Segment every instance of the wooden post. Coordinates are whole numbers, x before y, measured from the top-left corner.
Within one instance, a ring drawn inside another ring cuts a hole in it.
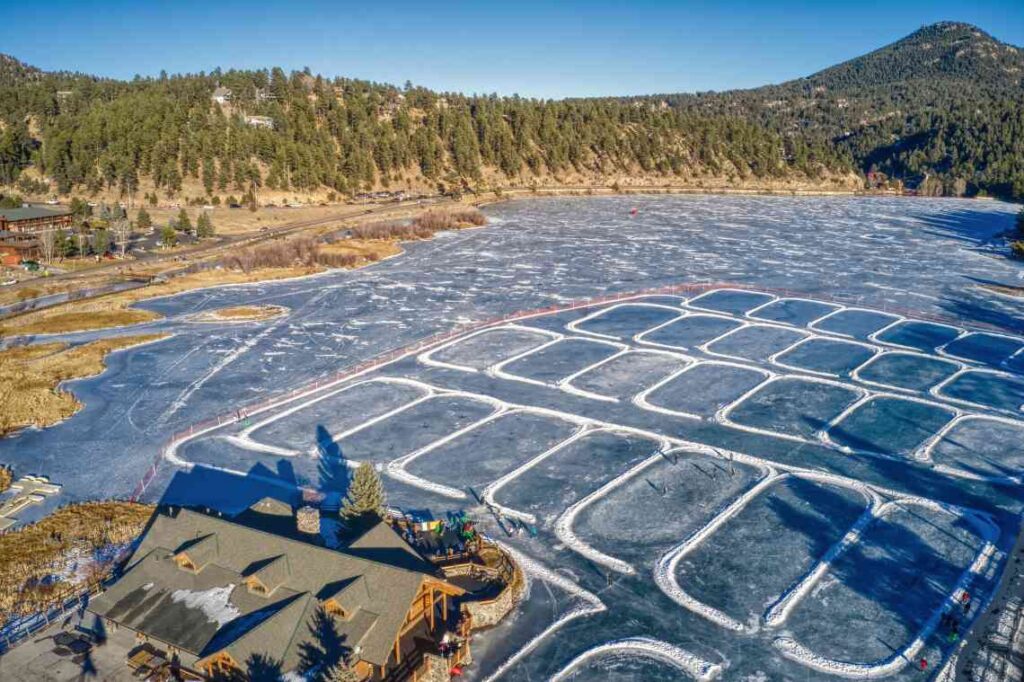
[[[434,589],[431,587],[428,592],[429,614],[429,621],[430,631],[433,632],[435,627]]]
[[[447,597],[447,593],[442,591],[442,610],[443,624],[447,625],[448,620]]]

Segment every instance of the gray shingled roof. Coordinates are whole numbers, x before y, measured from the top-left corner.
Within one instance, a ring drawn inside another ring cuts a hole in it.
[[[346,612],[347,618],[329,616],[330,626],[346,649],[360,648],[359,658],[376,665],[385,665],[411,603],[425,578],[437,578],[431,566],[384,522],[375,525],[345,550],[337,551],[185,509],[172,512],[159,510],[129,561],[124,576],[107,591],[93,599],[88,610],[192,654],[182,657],[186,665],[224,649],[241,665],[254,652],[283,660],[285,670],[294,669],[317,646],[318,609],[325,599],[335,596]],[[189,557],[199,553],[207,563],[196,573],[179,568],[173,558],[183,550]],[[274,591],[264,596],[248,590],[245,579],[255,574]]]

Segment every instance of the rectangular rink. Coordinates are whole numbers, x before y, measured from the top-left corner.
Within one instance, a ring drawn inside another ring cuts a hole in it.
[[[701,363],[686,370],[666,383],[660,386],[646,396],[647,402],[656,408],[708,418],[713,416],[720,410],[766,380],[765,374],[748,368],[716,363]]]
[[[859,379],[870,383],[922,392],[926,391],[952,376],[960,369],[958,364],[947,360],[906,352],[897,351],[880,354],[856,372]]]
[[[801,327],[806,326],[818,319],[838,309],[839,305],[804,299],[779,299],[751,312],[748,316],[758,319]]]
[[[741,326],[741,322],[734,319],[698,313],[694,313],[657,329],[644,333],[639,341],[685,351],[696,348]]]
[[[958,421],[947,430],[930,451],[931,458],[934,463],[969,475],[990,478],[1021,478],[1024,474],[1024,422],[999,420],[981,416],[973,416]]]
[[[774,299],[772,295],[754,291],[724,289],[712,291],[692,299],[687,304],[691,307],[722,312],[734,315],[742,315],[753,309],[770,302]]]
[[[744,624],[755,624],[780,596],[800,581],[835,544],[841,540],[867,509],[868,501],[863,494],[852,489],[791,477],[776,483],[749,502],[744,508],[680,561],[677,568],[677,582],[689,595]]]
[[[777,357],[775,362],[785,366],[838,377],[844,377],[873,357],[874,351],[867,346],[840,340],[820,338],[812,338],[791,348]]]
[[[379,462],[386,461],[408,454],[487,416],[495,410],[491,405],[482,401],[461,397],[439,396],[418,404],[404,411],[372,424],[338,441],[337,446],[337,455],[344,459]]]
[[[572,435],[577,427],[571,423],[531,413],[512,412],[481,425],[425,453],[407,465],[406,470],[413,475],[457,489],[472,487],[479,493],[483,487]]]
[[[806,337],[806,333],[786,328],[761,325],[753,325],[734,331],[707,345],[707,349],[710,353],[760,362],[766,362],[768,358],[789,348]]]
[[[911,455],[921,446],[940,431],[956,415],[952,410],[935,405],[895,397],[882,396],[875,397],[860,405],[829,430],[828,436],[837,445],[855,450],[874,452],[880,454],[905,457]]]
[[[865,340],[872,335],[899,320],[898,316],[876,311],[860,309],[844,309],[808,325],[813,329],[861,340]]]
[[[658,557],[707,524],[722,508],[749,488],[764,475],[759,468],[694,452],[673,452],[664,459],[653,464],[580,511],[573,528],[578,537],[596,550],[634,565],[652,567]]]
[[[1005,374],[999,374],[981,370],[970,370],[958,376],[941,388],[939,393],[944,396],[978,404],[995,409],[1020,414],[1024,401],[1024,377]]]
[[[501,371],[509,375],[547,384],[554,384],[590,366],[608,358],[618,352],[617,348],[607,343],[575,338],[567,338],[502,366]]]
[[[429,354],[430,358],[435,361],[479,370],[483,370],[493,365],[548,342],[552,337],[544,333],[520,329],[499,328],[485,331],[469,338],[461,339],[452,344],[438,349]]]
[[[539,521],[543,518],[552,519],[574,503],[627,471],[632,467],[658,452],[659,444],[652,440],[603,431],[598,431],[584,436],[551,455],[506,484],[494,493],[494,500],[500,505],[537,516]]]
[[[899,323],[877,335],[876,339],[881,342],[889,344],[907,347],[928,353],[932,352],[957,338],[961,330],[948,325],[914,320],[907,320]]]
[[[914,505],[900,505],[889,509],[883,518],[877,519],[863,531],[861,540],[837,558],[819,584],[795,608],[785,625],[796,640],[816,654],[827,658],[858,663],[872,663],[888,658],[915,638],[928,620],[943,604],[983,546],[983,541],[968,522],[947,512]]]
[[[272,417],[249,434],[252,439],[264,444],[301,451],[313,449],[322,444],[329,444],[338,434],[426,395],[426,390],[398,383],[373,381],[355,385],[277,418]]]
[[[1024,340],[1000,335],[983,333],[970,333],[948,344],[944,350],[949,354],[959,358],[981,362],[996,367],[1010,358],[1024,346]]]
[[[628,341],[634,336],[682,315],[683,311],[679,309],[670,309],[665,307],[637,303],[614,306],[587,317],[572,325],[574,329]]]
[[[819,432],[827,430],[831,422],[859,398],[859,393],[843,386],[793,377],[785,377],[766,383],[728,412],[728,420],[737,424],[790,436],[811,439]]]
[[[571,383],[573,387],[596,394],[617,399],[627,399],[654,385],[670,375],[684,368],[688,363],[684,359],[663,354],[637,351],[616,357],[574,378]]]

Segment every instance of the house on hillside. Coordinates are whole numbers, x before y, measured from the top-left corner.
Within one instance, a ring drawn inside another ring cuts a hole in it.
[[[214,102],[222,105],[228,103],[232,97],[232,91],[228,88],[221,86],[215,87],[215,89],[211,97]]]
[[[184,679],[244,679],[270,665],[282,675],[297,674],[346,658],[362,679],[375,682],[420,679],[445,679],[469,655],[468,630],[457,603],[467,591],[449,579],[382,520],[342,550],[324,547],[308,506],[300,523],[289,506],[268,497],[232,519],[185,508],[160,507],[127,562],[121,579],[89,603],[88,611],[97,617],[110,643],[117,639],[126,646],[128,664],[141,667],[144,661],[160,661]]]
[[[256,127],[270,129],[274,129],[274,122],[272,118],[268,116],[252,115],[246,115],[245,120],[246,124],[252,127]]]

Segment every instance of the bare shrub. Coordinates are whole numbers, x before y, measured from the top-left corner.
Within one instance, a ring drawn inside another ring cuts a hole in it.
[[[486,217],[478,210],[474,208],[446,210],[430,210],[414,219],[413,224],[419,227],[435,231],[451,229],[468,225],[479,226],[486,224]]]
[[[221,260],[221,264],[228,269],[242,270],[247,273],[254,269],[267,268],[284,268],[296,266],[312,266],[317,264],[318,247],[314,239],[310,237],[300,237],[295,239],[276,241],[268,244],[241,250],[226,256]]]

